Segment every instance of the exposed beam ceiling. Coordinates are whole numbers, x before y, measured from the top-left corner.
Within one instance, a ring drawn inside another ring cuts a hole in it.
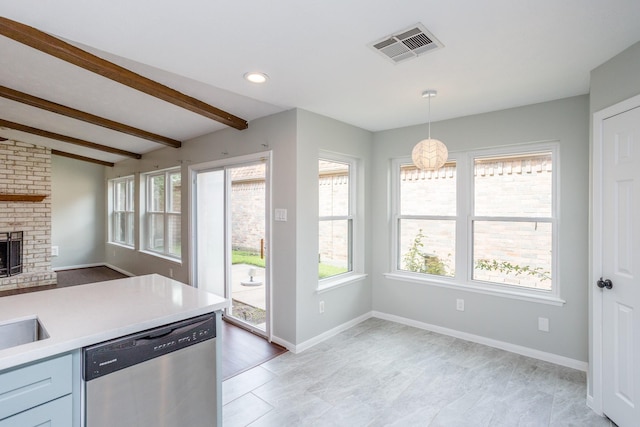
[[[248,128],[248,124],[245,120],[159,83],[92,54],[68,43],[34,28],[0,16],[0,34],[21,43],[87,70],[152,96],[240,130]]]
[[[113,167],[114,163],[91,158],[74,154],[52,149],[50,154],[60,156],[92,163],[99,164],[104,166]]]
[[[59,114],[75,119],[100,126],[165,145],[176,148],[181,147],[181,142],[176,140],[159,135],[101,117],[72,108],[40,98],[0,85],[0,96],[5,98]]]
[[[395,2],[376,0],[301,2],[297,0],[229,2],[222,9],[217,2],[178,2],[167,0],[147,0],[106,2],[21,0],[0,2],[0,16],[27,25],[98,57],[199,100],[252,121],[296,108],[315,113],[373,132],[426,124],[428,103],[420,95],[426,88],[439,90],[429,118],[434,122],[589,93],[590,71],[640,40],[640,0],[566,0],[560,1],[498,0],[447,2],[432,0],[404,0],[400,9]],[[0,85],[117,122],[208,149],[208,144],[224,144],[226,125],[124,85],[3,35],[0,39]],[[0,97],[0,117],[6,120],[142,154],[151,153],[164,145]],[[369,44],[421,22],[446,47],[395,65],[370,48]],[[0,133],[4,137],[115,163],[128,158],[9,129]],[[263,71],[270,77],[265,85],[256,85],[241,78],[247,71]],[[201,138],[221,130],[220,138]],[[14,28],[21,37],[34,37]],[[176,161],[183,153],[173,150]]]
[[[40,129],[1,119],[0,120],[0,127],[3,127],[44,137],[77,145],[97,150],[138,159],[142,158],[141,154],[139,154],[116,148],[102,145],[76,138]]]

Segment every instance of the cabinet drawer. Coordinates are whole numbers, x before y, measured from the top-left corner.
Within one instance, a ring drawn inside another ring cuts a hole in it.
[[[54,400],[0,421],[0,427],[38,427],[42,426],[59,427],[68,427],[72,425],[72,396],[68,395]]]
[[[70,354],[0,373],[0,420],[65,395],[72,393],[72,358]]]

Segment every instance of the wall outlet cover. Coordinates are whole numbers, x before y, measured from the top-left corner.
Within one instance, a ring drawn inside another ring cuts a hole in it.
[[[539,317],[538,320],[538,329],[541,331],[545,332],[549,332],[549,319],[547,318]]]

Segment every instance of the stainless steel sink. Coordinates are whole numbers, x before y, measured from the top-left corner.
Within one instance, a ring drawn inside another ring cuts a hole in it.
[[[37,317],[36,317],[6,322],[0,324],[0,350],[49,338],[50,337]]]

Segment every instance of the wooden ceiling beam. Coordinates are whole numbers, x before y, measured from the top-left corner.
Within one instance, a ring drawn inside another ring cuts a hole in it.
[[[5,120],[0,119],[0,127],[3,127],[44,137],[93,149],[114,154],[130,157],[136,159],[140,159],[143,155],[123,150],[106,146],[91,142],[68,136],[59,134],[36,128]]]
[[[21,43],[92,72],[180,107],[235,128],[239,130],[245,129],[249,126],[245,120],[166,86],[83,50],[37,29],[4,17],[0,17],[0,34]]]
[[[0,86],[0,96],[5,98],[41,109],[103,127],[133,136],[148,140],[171,147],[178,148],[181,146],[181,141],[176,140],[159,135],[101,117],[75,109],[40,98],[9,88],[4,86]]]
[[[74,154],[52,149],[50,154],[87,162],[103,165],[103,166],[114,167],[114,163],[104,161],[87,157]]]

